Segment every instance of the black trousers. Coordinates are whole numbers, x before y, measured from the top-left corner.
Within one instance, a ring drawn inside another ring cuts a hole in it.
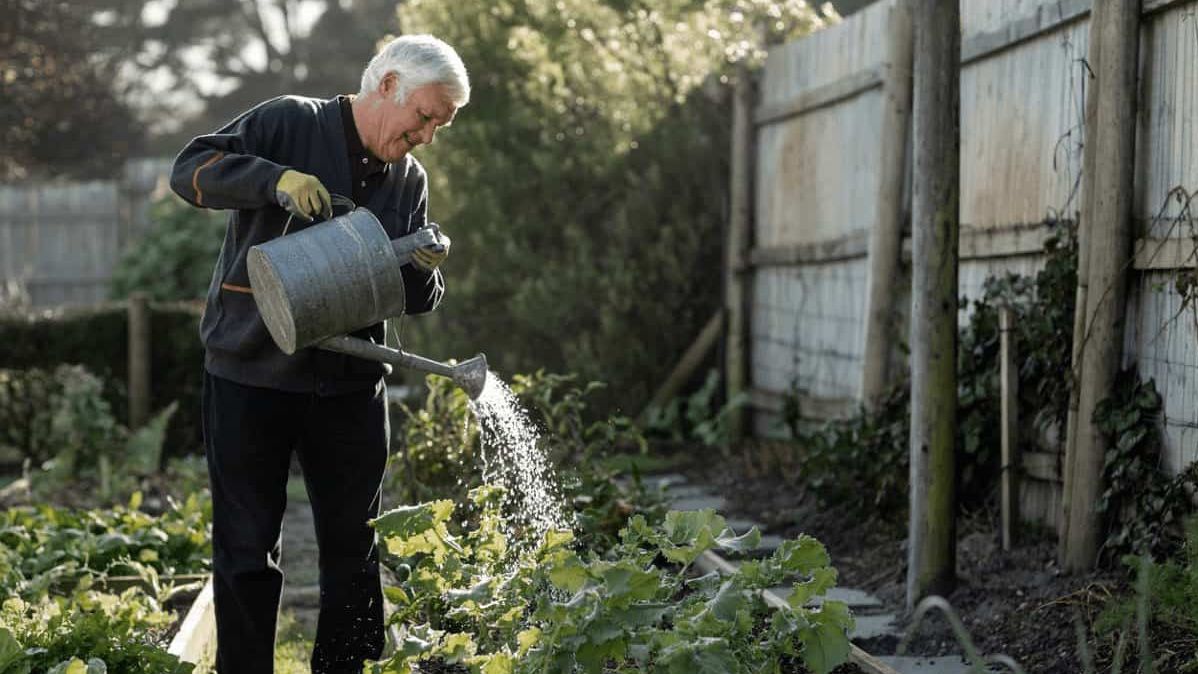
[[[389,427],[384,387],[330,397],[250,387],[205,373],[202,402],[204,434],[213,504],[214,597],[217,628],[217,674],[271,674],[283,576],[280,566],[282,521],[286,504],[286,487],[292,451],[297,452],[313,512],[319,552],[320,611],[311,665],[313,674],[361,673],[363,659],[380,659],[383,646],[383,605],[375,534],[366,521],[378,515],[388,448]]]

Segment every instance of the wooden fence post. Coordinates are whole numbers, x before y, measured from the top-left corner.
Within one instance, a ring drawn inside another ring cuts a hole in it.
[[[147,298],[144,293],[131,293],[128,302],[128,369],[129,425],[130,429],[137,429],[148,419],[150,410],[150,380],[151,340],[150,311]]]
[[[725,353],[725,388],[727,400],[733,400],[749,387],[749,341],[746,335],[748,328],[747,278],[750,271],[748,264],[753,204],[752,188],[754,164],[754,128],[752,119],[755,96],[753,74],[743,63],[737,70],[734,96],[730,180],[730,213],[725,254],[725,312],[727,320],[727,339]],[[743,437],[747,427],[747,405],[733,408],[728,418],[729,437],[734,441]]]
[[[1106,0],[1100,23],[1092,24],[1091,39],[1098,37],[1103,56],[1098,70],[1096,121],[1091,142],[1095,144],[1091,229],[1088,237],[1089,261],[1085,330],[1073,338],[1084,340],[1076,424],[1076,439],[1072,446],[1075,455],[1067,458],[1069,484],[1066,489],[1069,502],[1064,567],[1071,572],[1092,569],[1099,549],[1101,525],[1095,505],[1101,492],[1103,463],[1108,441],[1091,420],[1097,404],[1110,394],[1121,362],[1126,293],[1131,254],[1137,79],[1138,72],[1140,2],[1136,0]]]
[[[1011,550],[1016,540],[1020,514],[1019,496],[1021,469],[1018,424],[1018,395],[1019,386],[1016,348],[1013,332],[1013,310],[1006,305],[999,307],[1000,345],[1001,418],[1001,451],[1002,471],[1001,506],[1002,546],[1004,550]]]
[[[894,316],[898,287],[896,280],[900,262],[903,221],[903,190],[907,161],[906,152],[911,116],[912,21],[909,0],[898,0],[891,9],[888,26],[888,64],[883,86],[884,102],[879,186],[877,198],[877,216],[869,235],[869,266],[861,394],[862,400],[868,408],[873,408],[889,385],[889,366],[892,348],[896,341]]]
[[[1088,291],[1089,245],[1091,222],[1093,216],[1094,178],[1096,153],[1097,97],[1094,87],[1097,73],[1101,66],[1101,41],[1094,26],[1102,25],[1105,3],[1095,2],[1092,8],[1089,21],[1090,31],[1085,77],[1092,86],[1082,88],[1085,93],[1083,161],[1081,199],[1076,232],[1078,253],[1077,278],[1071,352],[1070,387],[1064,446],[1061,511],[1057,525],[1058,541],[1058,563],[1064,566],[1070,515],[1070,490],[1073,484],[1073,462],[1076,457],[1077,417],[1079,400],[1081,363],[1084,359],[1084,339]]]
[[[913,124],[914,167],[911,338],[910,516],[906,594],[909,609],[928,594],[946,594],[955,584],[955,461],[957,393],[956,354],[958,300],[960,56],[960,4],[921,0],[915,3],[914,93]]]

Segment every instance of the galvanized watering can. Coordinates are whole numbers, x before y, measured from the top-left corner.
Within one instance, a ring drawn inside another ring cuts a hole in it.
[[[355,208],[349,212],[303,230],[251,247],[247,257],[248,275],[257,307],[271,336],[282,351],[289,354],[310,346],[448,377],[475,399],[482,393],[488,369],[483,353],[458,364],[443,363],[345,334],[402,314],[405,308],[404,285],[400,267],[410,261],[411,253],[418,248],[441,245],[439,232],[434,224],[392,242],[375,215],[365,208]]]

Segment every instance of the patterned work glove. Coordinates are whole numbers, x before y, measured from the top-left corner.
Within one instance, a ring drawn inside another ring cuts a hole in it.
[[[318,215],[328,218],[332,213],[330,195],[319,179],[314,176],[290,169],[283,172],[276,186],[276,201],[283,208],[307,222],[311,221]]]
[[[432,272],[448,257],[451,244],[450,238],[438,232],[439,243],[414,250],[411,255],[411,259],[414,266],[427,272]]]

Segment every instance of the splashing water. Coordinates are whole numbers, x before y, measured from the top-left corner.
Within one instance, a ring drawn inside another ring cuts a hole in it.
[[[510,518],[506,523],[508,539],[518,547],[538,545],[548,530],[570,528],[555,474],[539,446],[540,434],[511,390],[497,374],[488,371],[484,389],[478,398],[469,404],[480,425],[484,480],[505,489],[505,510]]]

